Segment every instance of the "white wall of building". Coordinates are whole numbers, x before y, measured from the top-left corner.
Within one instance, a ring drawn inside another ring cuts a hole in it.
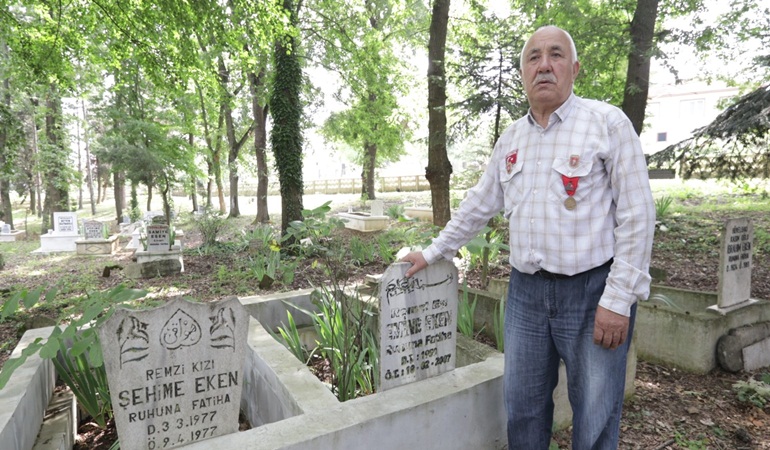
[[[694,130],[710,123],[723,109],[723,100],[732,98],[739,94],[739,89],[721,84],[713,84],[709,85],[703,82],[691,82],[686,84],[651,86],[647,104],[645,126],[640,137],[645,154],[651,154],[690,137]]]

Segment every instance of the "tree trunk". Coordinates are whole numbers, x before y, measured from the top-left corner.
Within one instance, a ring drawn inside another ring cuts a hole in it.
[[[147,196],[146,211],[150,211],[152,210],[151,205],[153,193],[153,187],[150,183],[147,186]]]
[[[125,184],[125,174],[120,171],[114,171],[113,178],[116,214],[116,221],[118,224],[121,223],[123,214],[126,207]]]
[[[445,74],[445,48],[450,4],[450,0],[434,0],[430,29],[428,79],[428,107],[429,111],[428,162],[426,169],[426,178],[430,183],[433,214],[433,223],[442,228],[451,218],[449,184],[452,172],[452,166],[447,156],[446,135],[446,116],[445,109],[446,105]]]
[[[291,221],[302,220],[303,198],[302,155],[302,137],[301,128],[302,108],[300,102],[300,94],[302,83],[302,74],[298,55],[296,38],[290,35],[279,37],[275,45],[275,73],[270,104],[274,123],[271,134],[271,142],[278,169],[282,204],[282,234],[285,234]],[[292,24],[297,25],[297,13],[292,0],[283,0],[283,7],[290,15]]]
[[[81,100],[81,104],[84,121],[84,139],[86,155],[86,161],[87,181],[92,215],[96,216],[96,205],[94,195],[93,176],[93,172],[91,163],[90,146],[88,132],[88,125],[87,112],[84,100]]]
[[[221,110],[224,115],[226,129],[225,130],[229,149],[228,154],[229,196],[229,217],[240,217],[238,201],[238,182],[239,178],[238,173],[237,160],[239,149],[235,134],[235,127],[233,119],[231,103],[231,96],[228,91],[229,83],[229,72],[225,65],[221,57],[218,62],[221,97]]]
[[[377,150],[377,144],[366,144],[364,149],[365,153],[365,157],[362,172],[362,196],[368,200],[374,200],[376,195],[375,182],[375,170]]]
[[[651,50],[653,42],[655,25],[658,13],[658,6],[659,0],[637,0],[637,6],[631,24],[631,34],[632,48],[628,58],[628,68],[622,109],[631,121],[637,134],[641,133],[643,126],[649,88],[649,82]]]
[[[249,73],[249,78],[252,100],[252,111],[255,123],[254,142],[255,153],[257,162],[257,179],[258,183],[256,200],[257,204],[257,211],[254,223],[260,223],[264,224],[269,222],[269,215],[267,199],[268,195],[268,170],[266,150],[267,146],[267,136],[266,125],[268,108],[260,106],[260,100],[259,93],[264,82],[264,70],[258,74],[254,73]]]
[[[4,174],[0,178],[0,203],[2,203],[2,220],[7,223],[14,229],[13,213],[13,209],[10,198],[10,192],[11,188],[10,179],[10,174]],[[0,129],[0,167],[5,168],[8,164],[8,156],[9,152],[7,148],[9,141],[6,126]],[[7,78],[3,80],[3,102],[10,114],[11,101],[10,86],[9,80]]]
[[[44,157],[48,163],[45,177],[45,195],[42,230],[47,230],[53,222],[53,212],[64,211],[69,211],[69,188],[68,181],[61,171],[68,159],[68,152],[61,146],[61,100],[55,85],[51,85],[46,100],[45,130],[49,153]]]

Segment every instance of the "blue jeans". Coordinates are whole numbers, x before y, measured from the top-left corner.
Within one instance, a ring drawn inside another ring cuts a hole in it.
[[[605,349],[593,343],[594,318],[599,299],[603,292],[610,263],[574,276],[560,279],[549,279],[512,270],[505,314],[505,358],[504,391],[507,416],[508,450],[529,450],[548,449],[551,438],[554,406],[552,395],[558,381],[559,360],[564,360],[567,374],[569,399],[573,413],[573,427],[572,446],[573,450],[615,450],[618,445],[620,420],[624,393],[626,358],[632,335],[636,306],[632,308],[628,338],[623,345],[614,350]]]

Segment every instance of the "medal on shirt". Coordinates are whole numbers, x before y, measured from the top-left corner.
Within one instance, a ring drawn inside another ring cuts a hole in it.
[[[507,154],[505,158],[506,168],[507,173],[510,174],[512,171],[515,164],[516,166],[518,149],[516,149],[511,152]]]
[[[571,211],[575,209],[577,204],[574,195],[578,187],[579,177],[569,177],[562,175],[562,179],[568,198],[564,201],[564,205],[566,209]]]

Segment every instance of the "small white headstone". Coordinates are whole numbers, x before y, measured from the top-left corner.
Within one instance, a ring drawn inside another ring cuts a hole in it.
[[[121,450],[136,450],[173,448],[237,431],[242,387],[245,381],[243,370],[248,331],[248,313],[236,298],[210,303],[194,303],[178,298],[159,308],[141,311],[120,309],[98,329],[104,359]]]
[[[127,225],[131,223],[131,220],[129,216],[127,215],[123,215],[122,220],[122,224]]]
[[[89,220],[90,221],[84,221],[83,226],[85,239],[104,239],[104,225],[102,222]]]
[[[384,214],[384,204],[382,200],[373,200],[371,203],[371,216],[383,216]]]
[[[387,268],[381,279],[380,290],[380,391],[435,376],[454,369],[456,362],[456,323],[458,299],[457,269],[451,262],[441,260],[431,265],[408,279],[404,275],[410,266],[406,263],[396,263]]]
[[[720,266],[718,284],[718,307],[724,309],[732,307],[750,300],[753,241],[753,226],[749,218],[733,219],[726,221],[725,227],[722,237],[720,256]]]
[[[3,234],[10,234],[12,230],[11,229],[10,225],[4,223],[0,232]]]
[[[69,235],[78,235],[77,214],[73,212],[53,212],[54,231],[55,233]]]
[[[168,251],[170,247],[170,234],[168,225],[158,224],[146,226],[147,240],[147,252],[157,252]]]

